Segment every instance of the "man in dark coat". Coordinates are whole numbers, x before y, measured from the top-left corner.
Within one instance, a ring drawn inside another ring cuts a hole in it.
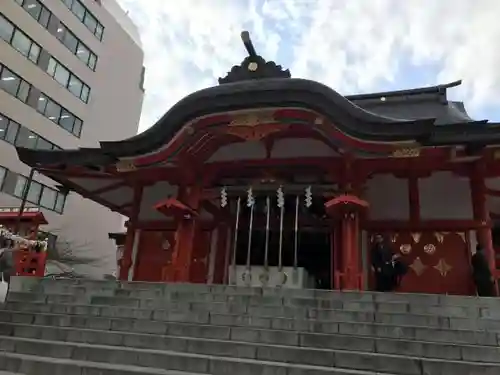
[[[486,297],[490,297],[495,295],[494,281],[488,262],[484,253],[483,248],[479,243],[476,248],[476,253],[472,256],[471,261],[473,276],[474,283],[475,283],[478,296]]]
[[[371,263],[375,273],[376,291],[382,292],[393,291],[399,286],[403,276],[406,274],[407,270],[406,264],[401,260],[399,254],[394,254],[387,242],[382,235],[378,234],[375,237],[374,245],[371,251]]]
[[[374,244],[371,250],[371,263],[374,270],[375,277],[376,291],[383,292],[394,290],[394,280],[393,253],[389,246],[388,247],[383,236],[377,233],[374,240]]]

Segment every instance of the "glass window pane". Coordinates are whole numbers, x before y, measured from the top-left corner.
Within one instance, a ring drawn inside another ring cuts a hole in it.
[[[52,121],[56,123],[58,123],[61,113],[61,108],[58,104],[51,100],[48,100],[46,107],[45,114],[46,117]]]
[[[71,9],[72,8],[73,0],[62,0],[69,9]]]
[[[63,109],[61,113],[61,115],[59,123],[63,128],[70,132],[73,132],[74,123],[75,119],[74,116],[67,111]]]
[[[20,81],[19,77],[6,68],[4,68],[0,76],[0,88],[1,88],[12,95],[15,96],[17,95],[17,91],[19,87],[20,83]]]
[[[77,136],[80,137],[82,129],[82,122],[80,119],[76,118],[75,117],[74,127],[72,133]]]
[[[57,197],[57,193],[55,190],[45,187],[43,190],[40,202],[40,206],[53,210],[56,202]]]
[[[0,16],[0,38],[1,38],[10,43],[10,41],[14,32],[14,26],[5,18],[1,15]]]
[[[0,168],[0,188],[2,187],[5,180],[6,175],[7,171],[5,168],[1,167]]]
[[[22,6],[23,5],[23,1],[25,0],[15,0],[18,4]]]
[[[56,37],[61,41],[63,41],[66,34],[66,30],[67,30],[65,26],[61,23],[59,23],[59,25],[56,31]]]
[[[44,114],[48,102],[48,98],[43,94],[40,94],[39,98],[38,99],[37,109],[40,113]]]
[[[30,148],[34,149],[36,145],[37,137],[33,132],[28,129],[22,126],[19,130],[17,138],[15,144],[17,146],[23,147]]]
[[[59,64],[57,64],[55,73],[54,78],[55,80],[65,87],[67,87],[70,76],[70,73],[66,68]]]
[[[85,18],[84,23],[89,30],[94,34],[97,26],[97,21],[94,17],[94,16],[87,12]]]
[[[23,196],[25,185],[26,187],[27,180],[24,176],[18,175],[17,174],[13,195],[15,195],[17,197],[21,197]]]
[[[89,59],[88,66],[93,70],[95,70],[97,61],[97,56],[95,54],[91,53]]]
[[[89,58],[90,56],[90,52],[86,46],[81,43],[80,43],[77,49],[77,51],[76,53],[78,58],[86,64],[88,64]]]
[[[74,0],[73,3],[71,10],[75,15],[78,18],[83,22],[83,21],[85,17],[85,13],[86,13],[85,9],[79,0]]]
[[[84,84],[81,93],[80,98],[86,103],[88,103],[89,100],[90,90],[88,86]]]
[[[42,8],[42,6],[38,0],[25,0],[23,8],[34,18],[38,21]]]
[[[47,28],[50,21],[51,16],[51,12],[45,7],[43,7],[40,15],[39,22],[40,24],[46,28]]]
[[[36,43],[32,43],[30,51],[28,57],[32,62],[37,63],[38,61],[41,49]]]
[[[9,124],[9,119],[1,115],[0,116],[0,139],[4,140],[7,133],[8,128]]]
[[[65,195],[61,193],[57,192],[57,197],[55,206],[54,210],[57,212],[62,213],[64,209],[66,199],[66,195]]]
[[[26,102],[28,98],[29,93],[31,88],[30,84],[23,80],[21,80],[17,96],[17,98],[24,102]]]
[[[52,150],[53,148],[53,144],[45,139],[41,137],[38,137],[36,145],[36,149],[47,150]]]
[[[5,193],[13,195],[15,190],[17,181],[17,177],[18,175],[8,170],[7,170],[4,178],[4,182],[2,186],[2,191],[6,192]]]
[[[16,144],[15,143],[20,126],[19,124],[13,121],[10,121],[9,126],[7,130],[7,133],[4,140],[12,144]]]
[[[49,59],[49,63],[47,68],[47,72],[50,76],[54,77],[56,68],[58,64],[56,60],[55,61],[52,57]]]
[[[78,39],[71,33],[67,29],[63,39],[63,41],[64,45],[71,51],[74,53],[77,51],[78,41]]]
[[[76,76],[72,75],[70,78],[69,84],[68,87],[69,91],[75,95],[75,96],[80,97],[82,90],[83,83]]]
[[[39,183],[35,181],[33,181],[30,185],[27,197],[27,201],[37,204],[38,204],[42,191],[43,186]]]
[[[96,28],[95,35],[99,40],[102,40],[103,33],[104,29],[102,25],[100,24],[98,24]]]
[[[29,54],[32,42],[31,41],[24,33],[19,30],[16,30],[12,39],[11,45],[16,49],[22,54],[27,57]]]

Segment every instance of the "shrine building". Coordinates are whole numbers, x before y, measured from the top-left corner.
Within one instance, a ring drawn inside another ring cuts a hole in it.
[[[397,91],[345,96],[318,82],[292,77],[289,71],[257,54],[248,35],[245,31],[242,37],[248,56],[219,81],[219,85],[198,91],[179,101],[151,128],[129,139],[101,142],[99,148],[53,151],[17,148],[21,161],[75,192],[128,217],[119,274],[121,280],[211,283],[298,288],[324,288],[354,290],[371,288],[370,248],[373,235],[381,232],[410,267],[400,288],[404,292],[474,294],[469,260],[478,241],[485,247],[491,267],[496,276],[495,257],[491,235],[491,213],[500,202],[500,129],[498,125],[470,118],[462,103],[447,99],[447,90],[461,83]]]

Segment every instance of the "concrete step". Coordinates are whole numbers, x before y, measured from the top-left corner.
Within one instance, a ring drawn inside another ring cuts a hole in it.
[[[137,282],[123,282],[99,280],[65,280],[33,279],[29,280],[25,277],[14,277],[10,287],[10,291],[31,291],[42,292],[46,294],[59,293],[86,293],[91,291],[95,295],[110,293],[116,290],[133,292],[137,296],[142,295],[148,298],[154,298],[174,293],[183,294],[190,293],[194,296],[202,294],[223,295],[228,299],[235,296],[304,299],[337,300],[364,302],[398,302],[414,304],[461,306],[479,305],[483,306],[500,307],[500,300],[496,298],[481,298],[470,296],[459,296],[427,294],[381,293],[364,291],[356,292],[344,292],[325,290],[291,289],[285,288],[256,288],[221,285],[187,284],[177,283],[173,284]]]
[[[288,319],[285,324],[281,324],[284,329],[273,328],[272,326],[262,327],[254,327],[244,322],[235,323],[230,321],[225,324],[211,325],[198,322],[163,321],[151,320],[151,316],[137,317],[108,317],[71,314],[72,309],[53,309],[56,313],[46,313],[43,308],[28,312],[29,306],[21,306],[21,310],[0,310],[0,322],[60,327],[69,327],[121,332],[149,333],[226,340],[232,339],[242,341],[246,338],[254,338],[266,343],[290,345],[299,343],[304,340],[313,340],[316,335],[326,336],[334,334],[363,337],[367,339],[375,337],[445,343],[473,345],[498,346],[500,342],[500,334],[484,331],[441,329],[422,327],[387,325],[389,324],[345,322],[325,324],[314,322],[300,328],[308,328],[301,331],[293,329],[293,320]],[[48,305],[34,305],[42,308]],[[125,310],[117,310],[118,314]]]
[[[86,374],[125,375],[207,375],[209,374],[192,373],[135,366],[126,366],[118,364],[111,364],[99,362],[95,362],[48,357],[43,357],[36,355],[29,355],[0,351],[0,368],[8,371],[0,371],[0,375],[18,374],[29,375],[37,375],[56,374],[67,375]]]
[[[333,323],[344,322],[377,323],[442,328],[485,330],[500,332],[500,320],[496,319],[471,317],[467,318],[449,317],[426,314],[375,312],[298,308],[283,306],[248,306],[231,303],[214,303],[164,302],[156,300],[145,300],[137,301],[116,297],[91,297],[91,305],[75,296],[67,295],[38,296],[33,293],[13,293],[5,305],[10,309],[21,310],[26,308],[30,311],[61,312],[61,308],[68,313],[73,314],[149,318],[156,320],[172,320],[171,315],[181,315],[180,321],[195,321],[199,323],[209,323],[216,324],[221,319],[243,320],[251,318],[252,324],[265,328],[277,328],[281,329],[280,324],[287,320],[310,322]],[[138,302],[144,302],[141,306]],[[298,330],[299,325],[295,324]]]
[[[193,374],[193,372],[174,370],[168,368],[193,368],[204,369],[205,373],[212,375],[275,375],[321,375],[325,374],[346,375],[395,375],[399,373],[393,373],[356,370],[318,366],[310,366],[306,365],[249,359],[239,359],[182,353],[167,351],[132,349],[106,346],[79,344],[57,343],[49,341],[18,339],[13,339],[15,353],[7,352],[0,352],[0,365],[2,356],[15,356],[23,358],[23,363],[28,359],[34,361],[43,360],[47,365],[47,372],[37,372],[32,374],[45,374],[54,373],[54,365],[76,363],[81,372],[71,372],[70,374],[76,373],[93,374],[95,372],[80,370],[95,365],[109,366],[105,362],[119,363],[124,372],[119,374],[128,374],[127,369],[141,369],[144,374],[156,373],[163,374],[177,374],[181,375]],[[106,373],[118,374],[118,372],[96,372],[96,374]],[[37,354],[20,354],[24,351]],[[67,374],[67,370],[56,374]],[[144,365],[138,366],[137,362]],[[32,372],[25,372],[29,375]]]
[[[82,292],[42,294],[34,292],[10,292],[8,301],[48,302],[63,303],[75,302],[103,305],[118,305],[132,307],[170,308],[174,304],[185,303],[200,304],[211,304],[210,309],[222,306],[231,305],[233,310],[238,313],[243,313],[253,308],[271,308],[287,311],[294,316],[298,314],[308,314],[323,310],[344,310],[357,312],[404,313],[463,318],[500,318],[500,307],[486,307],[473,304],[469,306],[435,305],[412,304],[400,302],[373,302],[307,299],[287,299],[275,297],[251,296],[228,296],[221,294],[207,294],[177,293],[155,296],[151,294],[133,297],[134,291],[115,289],[104,295],[96,294],[91,291],[87,293]]]
[[[485,362],[500,363],[500,349],[495,346],[486,346],[430,342],[404,339],[377,338],[336,334],[303,334],[295,336],[288,336],[283,332],[264,331],[257,335],[253,332],[246,335],[241,333],[226,339],[216,339],[193,336],[189,337],[176,336],[159,333],[143,333],[119,332],[68,327],[61,327],[6,323],[0,323],[0,336],[7,336],[19,338],[40,339],[68,342],[75,342],[91,344],[120,346],[136,348],[181,351],[191,353],[213,355],[224,355],[234,357],[256,358],[258,350],[263,350],[272,358],[276,358],[273,353],[277,350],[279,354],[285,348],[301,348],[300,358],[316,360],[325,349],[332,350],[353,351],[383,354],[390,354],[439,359],[454,360],[464,360],[472,362]],[[309,363],[306,359],[303,363],[319,365],[324,363]]]
[[[287,374],[291,370],[290,365],[299,365],[302,371],[294,367],[295,374],[308,374],[311,366],[335,369],[366,370],[378,372],[386,372],[404,375],[440,375],[450,373],[458,375],[467,375],[476,374],[491,375],[500,373],[500,363],[477,363],[465,361],[439,360],[406,356],[350,351],[308,349],[286,347],[262,348],[258,346],[245,353],[232,352],[236,357],[229,357],[223,354],[211,355],[203,355],[179,351],[132,348],[114,346],[6,337],[0,337],[0,348],[9,352],[55,358],[64,358],[97,362],[111,362],[135,366],[203,373],[218,374],[224,369],[224,373],[241,374],[241,373],[258,374],[266,373]],[[246,354],[248,358],[242,358]]]

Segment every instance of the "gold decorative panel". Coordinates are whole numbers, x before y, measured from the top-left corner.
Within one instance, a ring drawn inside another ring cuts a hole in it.
[[[440,272],[441,276],[446,277],[448,273],[452,270],[453,267],[448,264],[447,263],[444,259],[441,258],[437,264],[432,268],[434,268]]]
[[[412,248],[411,244],[402,244],[399,249],[400,249],[400,252],[405,255],[409,254],[412,250]]]
[[[411,158],[420,156],[420,148],[412,147],[405,147],[407,148],[402,148],[395,150],[392,154],[393,157],[398,158]]]
[[[424,252],[430,255],[434,254],[436,251],[436,246],[433,244],[426,244],[424,247]]]
[[[411,236],[414,242],[415,243],[419,243],[421,238],[421,236],[422,234],[418,232],[413,232],[415,233],[411,233]]]
[[[429,267],[425,265],[420,258],[421,257],[416,257],[414,261],[409,267],[414,271],[417,276],[421,276],[425,271],[425,270]]]

